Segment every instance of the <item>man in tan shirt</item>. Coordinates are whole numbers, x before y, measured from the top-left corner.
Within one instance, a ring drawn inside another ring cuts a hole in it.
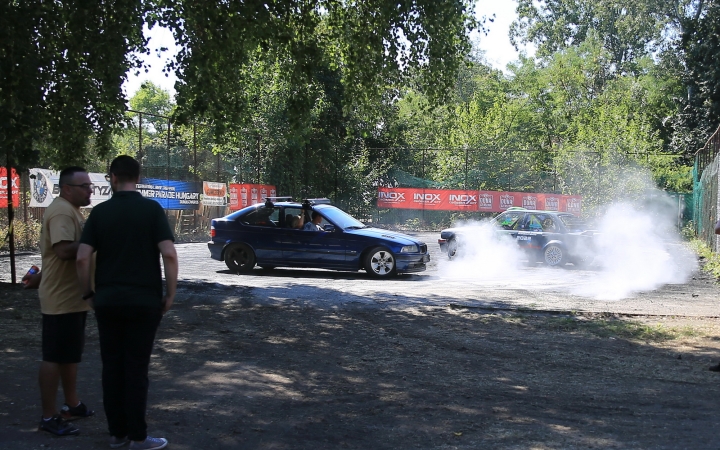
[[[41,272],[33,276],[24,277],[30,288],[38,285],[42,316],[42,350],[43,356],[39,372],[39,377],[43,414],[39,429],[59,436],[76,435],[80,431],[66,419],[91,416],[95,413],[79,400],[76,388],[77,372],[84,346],[84,334],[87,312],[90,308],[83,296],[76,272],[75,261],[84,222],[80,207],[89,205],[93,186],[87,173],[82,167],[69,167],[61,172],[59,179],[60,194],[45,211],[40,237],[42,264]],[[56,409],[56,400],[59,381],[62,382],[65,403],[59,415]]]

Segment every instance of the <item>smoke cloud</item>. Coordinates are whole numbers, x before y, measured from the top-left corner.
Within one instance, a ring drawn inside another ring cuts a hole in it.
[[[466,223],[461,225],[465,238],[459,254],[453,261],[440,261],[438,267],[440,278],[461,280],[498,289],[504,288],[564,291],[574,295],[603,300],[618,300],[630,298],[636,293],[652,291],[666,284],[685,283],[698,268],[696,255],[682,242],[677,229],[677,210],[668,196],[658,190],[643,201],[607,205],[595,221],[595,257],[586,269],[569,265],[564,269],[547,267],[527,258],[511,238],[500,240],[487,223]]]

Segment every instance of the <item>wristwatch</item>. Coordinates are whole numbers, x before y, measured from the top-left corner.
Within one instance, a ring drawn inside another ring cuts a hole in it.
[[[84,300],[87,300],[93,297],[94,297],[95,293],[94,291],[91,291],[86,294],[82,296],[83,301]]]

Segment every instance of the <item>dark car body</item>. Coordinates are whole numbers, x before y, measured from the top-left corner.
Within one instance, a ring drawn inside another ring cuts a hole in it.
[[[552,211],[514,209],[503,212],[488,222],[487,226],[491,227],[497,235],[511,237],[525,253],[530,261],[543,262],[551,266],[563,266],[568,263],[579,265],[590,262],[594,257],[595,244],[594,237],[597,233],[593,230],[582,220],[571,213]],[[457,227],[442,230],[439,242],[442,251],[448,254],[451,259],[463,251],[464,234],[470,233],[469,228]]]
[[[355,271],[363,269],[373,276],[382,277],[405,273],[425,271],[429,256],[426,244],[410,236],[377,228],[367,227],[340,209],[325,202],[296,202],[284,201],[253,205],[211,221],[211,240],[208,244],[212,259],[224,261],[230,269],[237,272],[247,272],[257,265],[264,268],[285,267],[317,268]],[[306,231],[291,227],[292,216],[304,215],[306,223],[310,221],[312,211],[322,215],[321,231]]]

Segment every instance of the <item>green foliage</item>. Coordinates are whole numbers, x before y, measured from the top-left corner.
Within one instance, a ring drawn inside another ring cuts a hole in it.
[[[557,331],[578,332],[590,334],[604,338],[617,338],[648,342],[663,342],[691,337],[696,337],[701,334],[691,327],[669,327],[663,324],[648,324],[636,321],[612,319],[586,320],[573,317],[549,319],[545,324],[550,330]]]
[[[717,279],[720,279],[720,253],[713,252],[703,240],[696,238],[692,238],[689,243],[691,248],[699,255],[702,269],[710,274]]]
[[[130,52],[145,48],[142,33],[143,3],[122,0],[99,2],[26,0],[3,2],[0,6],[0,124],[0,145],[12,151],[21,167],[36,163],[40,157],[60,166],[83,161],[85,153],[91,147],[101,155],[109,151],[112,129],[121,121],[125,103],[121,88],[126,72],[136,62]]]
[[[27,222],[16,216],[13,221],[14,229],[14,242],[16,250],[35,250],[39,249],[39,240],[40,236],[41,222],[30,218]],[[8,217],[5,209],[0,214],[0,239],[3,239],[0,243],[0,251],[5,252],[9,251],[9,239],[8,241],[9,230],[7,226]]]
[[[692,14],[703,6],[703,0],[668,2],[661,0],[641,0],[630,2],[615,0],[547,0],[540,2],[529,0],[519,0],[517,9],[518,19],[512,24],[510,34],[514,44],[531,42],[537,45],[538,55],[542,57],[548,57],[559,51],[579,45],[587,40],[593,34],[598,37],[604,50],[608,53],[614,73],[636,73],[638,60],[651,54],[665,45],[664,37],[678,32],[682,18]]]
[[[369,105],[381,98],[386,91],[417,81],[433,99],[442,99],[447,88],[454,83],[458,69],[469,49],[468,31],[474,27],[470,5],[463,0],[442,1],[426,0],[391,2],[384,0],[366,0],[347,3],[334,0],[310,1],[280,1],[265,5],[255,2],[235,3],[158,0],[158,9],[151,19],[172,29],[181,49],[172,67],[181,76],[177,85],[179,117],[203,116],[213,121],[222,134],[229,126],[247,121],[249,112],[255,105],[245,91],[246,83],[251,80],[254,62],[258,60],[282,61],[283,69],[277,77],[293,86],[289,100],[291,122],[301,121],[312,108],[312,93],[304,87],[312,83],[314,74],[325,67],[338,72],[345,92],[342,104],[346,111]]]

